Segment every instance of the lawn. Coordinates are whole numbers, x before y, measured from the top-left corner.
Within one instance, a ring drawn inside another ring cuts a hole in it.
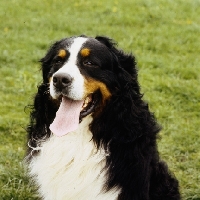
[[[38,1],[11,0],[0,2],[0,53],[0,171],[0,200],[33,200],[37,199],[33,185],[26,176],[23,161],[26,149],[26,126],[29,120],[29,110],[24,107],[32,103],[34,94],[41,79],[39,60],[45,53],[51,43],[56,40],[73,35],[85,34],[90,36],[103,35],[109,36],[118,42],[118,46],[127,52],[131,52],[137,57],[139,72],[139,79],[144,95],[144,99],[148,101],[151,109],[155,114],[163,129],[160,134],[161,138],[158,142],[159,150],[163,159],[167,161],[171,169],[179,180],[183,200],[200,200],[200,90],[200,0],[165,0],[113,0],[109,1],[103,0],[99,1],[85,0],[48,0]]]

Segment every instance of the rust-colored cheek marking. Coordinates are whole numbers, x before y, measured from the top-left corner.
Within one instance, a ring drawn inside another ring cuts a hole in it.
[[[102,98],[102,103],[105,104],[105,101],[109,99],[111,96],[111,94],[109,90],[105,84],[101,82],[90,78],[91,79],[85,79],[85,97],[89,95],[90,94],[94,93],[95,91],[100,90],[103,100]]]
[[[82,55],[80,56],[86,57],[90,55],[90,49],[86,48],[83,48],[80,53]]]
[[[52,77],[49,77],[49,85],[52,79]]]
[[[64,58],[65,58],[67,54],[66,50],[62,49],[61,49],[58,54],[59,57]]]

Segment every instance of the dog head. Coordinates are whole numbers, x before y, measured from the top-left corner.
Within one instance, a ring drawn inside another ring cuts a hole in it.
[[[94,38],[83,36],[66,38],[59,41],[52,45],[45,57],[41,59],[43,74],[43,81],[49,85],[50,96],[54,99],[59,100],[63,97],[76,101],[80,99],[84,101],[81,117],[83,117],[96,110],[100,110],[116,91],[120,90],[121,85],[119,82],[120,71],[133,78],[137,73],[134,67],[135,65],[135,60],[133,56],[124,54],[122,51],[116,49],[113,41],[105,37],[98,37]]]

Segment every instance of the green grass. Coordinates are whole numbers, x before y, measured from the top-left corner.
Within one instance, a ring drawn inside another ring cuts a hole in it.
[[[128,0],[124,1],[116,0],[107,1],[77,0],[48,0],[38,1],[11,0],[0,2],[0,39],[1,43],[0,48],[0,135],[0,200],[17,200],[38,199],[34,193],[34,188],[26,176],[23,163],[26,147],[26,135],[25,128],[29,119],[28,111],[24,113],[24,107],[32,102],[34,94],[41,79],[38,60],[44,55],[51,42],[68,36],[84,34],[92,36],[99,35],[106,35],[116,40],[120,48],[128,52],[133,52],[138,60],[139,78],[144,97],[149,103],[151,109],[155,114],[163,128],[160,134],[162,138],[159,142],[159,151],[179,180],[183,199],[192,200],[200,200],[200,147],[200,128],[199,124],[200,112],[200,88],[199,84],[200,78],[200,17],[200,1],[170,0]]]

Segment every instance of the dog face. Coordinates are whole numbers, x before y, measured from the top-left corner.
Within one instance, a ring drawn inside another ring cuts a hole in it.
[[[67,38],[55,43],[50,49],[46,56],[41,60],[43,63],[43,73],[44,81],[48,82],[49,86],[50,94],[53,99],[59,99],[64,96],[65,97],[72,100],[84,100],[84,106],[85,110],[84,112],[88,114],[86,111],[90,110],[91,113],[94,107],[97,107],[97,104],[102,106],[112,95],[113,88],[117,87],[116,86],[116,78],[113,69],[116,62],[114,57],[112,53],[107,46],[103,43],[94,38],[82,37],[75,37],[71,38]]]

